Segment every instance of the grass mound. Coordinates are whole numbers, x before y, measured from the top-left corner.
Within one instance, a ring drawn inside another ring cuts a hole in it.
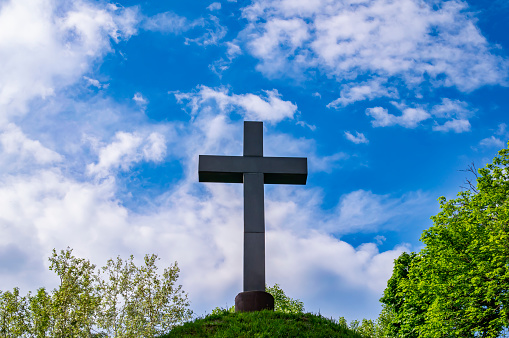
[[[184,325],[176,327],[169,333],[159,338],[182,337],[291,337],[343,337],[362,338],[362,336],[330,319],[325,318],[321,316],[308,313],[302,314],[285,313],[272,311],[265,311],[238,313],[232,313],[225,311],[221,313],[208,315],[204,318],[199,318],[191,322],[185,323]]]

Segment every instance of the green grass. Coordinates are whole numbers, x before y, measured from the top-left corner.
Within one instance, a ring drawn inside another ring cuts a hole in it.
[[[238,313],[230,313],[226,311],[219,314],[213,314],[195,320],[174,328],[167,334],[158,338],[183,337],[260,337],[342,337],[363,338],[360,334],[354,332],[332,320],[321,316],[308,313],[304,314],[296,314],[271,311],[265,311]]]

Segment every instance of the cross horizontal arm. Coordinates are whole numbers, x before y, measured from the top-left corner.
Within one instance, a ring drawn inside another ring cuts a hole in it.
[[[307,158],[285,157],[260,157],[238,156],[223,156],[199,155],[199,182],[243,183],[243,173],[264,173],[264,184],[294,184],[305,185],[307,178]]]

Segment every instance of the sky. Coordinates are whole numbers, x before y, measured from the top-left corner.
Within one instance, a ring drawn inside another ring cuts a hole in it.
[[[211,312],[212,308],[231,306],[237,293],[242,291],[243,205],[242,184],[198,183],[198,155],[242,155],[243,120],[264,122],[264,155],[308,157],[308,185],[265,185],[266,277],[268,285],[279,284],[289,297],[302,300],[307,311],[338,319],[377,318],[381,308],[379,300],[392,273],[393,261],[404,251],[419,251],[421,232],[432,225],[430,216],[439,213],[438,197],[454,198],[472,175],[465,171],[472,163],[481,168],[508,144],[509,1],[501,0],[262,0],[182,1],[0,0],[0,291],[19,287],[25,293],[43,286],[50,290],[58,286],[58,277],[48,269],[52,249],[72,248],[74,254],[102,267],[109,258],[134,256],[140,264],[145,254],[158,254],[160,270],[177,261],[181,270],[179,279],[197,317]]]

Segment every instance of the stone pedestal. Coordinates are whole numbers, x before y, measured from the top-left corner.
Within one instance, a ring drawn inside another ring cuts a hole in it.
[[[246,291],[238,294],[235,299],[235,312],[247,312],[258,311],[267,309],[270,310],[274,310],[274,299],[272,295],[264,291]]]

